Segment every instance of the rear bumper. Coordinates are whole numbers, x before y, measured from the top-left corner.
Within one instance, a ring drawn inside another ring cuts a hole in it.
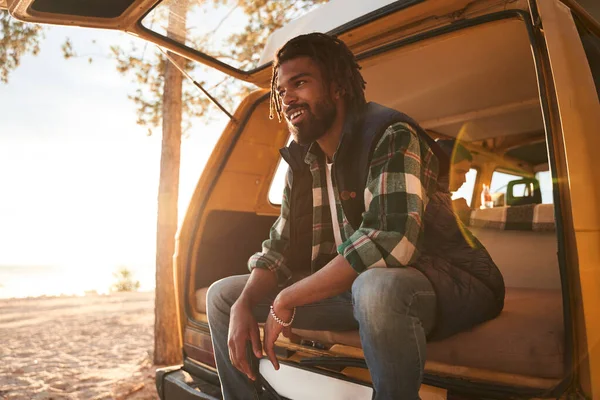
[[[208,381],[192,375],[186,371],[182,365],[162,368],[157,370],[155,376],[156,386],[158,394],[161,400],[221,400],[220,387],[213,382]]]

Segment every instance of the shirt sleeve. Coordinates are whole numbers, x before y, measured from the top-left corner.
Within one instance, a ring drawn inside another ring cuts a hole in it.
[[[438,167],[438,160],[428,146],[408,124],[397,123],[390,126],[385,132],[375,148],[372,158],[364,194],[365,208],[361,225],[348,239],[338,247],[338,251],[351,265],[359,273],[371,268],[380,267],[401,267],[413,264],[419,258],[421,237],[423,232],[423,217],[428,198],[435,192]]]
[[[262,251],[251,256],[248,262],[248,267],[251,272],[255,268],[268,269],[275,272],[279,284],[281,285],[287,282],[291,278],[292,274],[286,263],[286,255],[289,249],[290,243],[289,204],[291,192],[292,178],[293,175],[290,167],[287,173],[281,207],[280,215],[270,230],[269,239],[265,240],[262,245]]]

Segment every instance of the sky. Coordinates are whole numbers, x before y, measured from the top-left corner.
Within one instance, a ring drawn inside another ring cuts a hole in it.
[[[128,45],[134,38],[122,33],[69,27],[48,27],[38,56],[28,55],[22,58],[20,67],[9,76],[9,83],[0,85],[0,266],[20,267],[23,271],[32,266],[56,266],[98,279],[89,279],[88,286],[95,286],[94,281],[106,284],[117,266],[124,265],[133,269],[145,288],[153,287],[158,179],[160,156],[160,129],[156,129],[154,135],[148,137],[147,129],[136,124],[135,104],[126,96],[134,92],[136,85],[116,71],[114,60],[108,57],[108,45],[115,44]],[[182,144],[182,161],[180,183],[180,217],[184,213],[202,169],[224,126],[224,118],[208,126],[196,124]],[[76,50],[83,56],[65,61],[60,48],[66,37],[70,37]],[[87,55],[93,56],[93,62],[88,64]]]

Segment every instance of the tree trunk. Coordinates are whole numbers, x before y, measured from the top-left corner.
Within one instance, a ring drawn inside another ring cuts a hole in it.
[[[178,221],[178,200],[181,140],[182,100],[182,75],[171,63],[167,62],[165,73],[163,101],[163,129],[158,204],[157,238],[156,247],[156,285],[155,308],[155,338],[154,363],[160,365],[181,363],[181,350],[179,327],[176,302],[177,298],[174,282],[173,258],[175,247],[175,239]]]
[[[163,100],[163,129],[158,204],[156,255],[155,335],[154,352],[154,364],[159,365],[180,364],[182,357],[182,349],[180,327],[178,320],[177,303],[177,294],[175,290],[174,277],[173,259],[178,221],[178,201],[180,157],[182,126],[182,84],[183,76],[171,62],[167,60],[165,72]],[[185,16],[186,2],[178,2],[169,19],[169,32],[185,32],[185,20],[177,17]],[[169,54],[180,66],[184,63],[182,58],[174,54]]]

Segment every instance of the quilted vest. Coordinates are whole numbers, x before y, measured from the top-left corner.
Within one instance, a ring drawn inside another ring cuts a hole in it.
[[[504,298],[504,284],[501,274],[485,249],[453,215],[447,185],[450,165],[447,155],[441,149],[413,119],[398,111],[371,102],[366,105],[363,113],[354,119],[353,128],[345,131],[337,151],[333,169],[344,215],[355,230],[360,226],[364,209],[364,194],[370,162],[374,148],[387,128],[394,123],[400,122],[409,124],[430,148],[438,159],[438,191],[429,201],[424,216],[425,248],[414,267],[421,271],[431,282],[438,299],[436,326],[429,336],[430,340],[441,339],[498,315],[503,308]],[[291,243],[287,257],[293,274],[306,275],[314,272],[328,263],[335,255],[311,261],[312,247],[312,177],[309,166],[304,161],[309,146],[301,146],[294,142],[280,152],[292,170],[293,180],[290,201],[290,229]],[[343,194],[354,193],[354,197]]]

